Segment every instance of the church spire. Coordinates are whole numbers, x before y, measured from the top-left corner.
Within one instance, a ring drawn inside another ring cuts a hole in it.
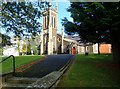
[[[49,7],[53,6],[52,5],[52,4],[51,0],[49,0]]]
[[[43,39],[43,45],[42,43],[43,47],[43,53],[52,54],[53,54],[53,51],[57,51],[57,40],[56,42],[57,37],[58,25],[58,14],[56,10],[57,7],[58,7],[57,2],[55,6],[56,6],[54,9],[52,6],[52,0],[47,0],[48,2],[48,7],[45,7],[46,9],[43,14],[46,14],[44,15],[43,16],[43,27],[44,27],[43,31],[44,31],[42,39]]]
[[[63,51],[64,47],[64,25],[61,30],[62,30],[62,44],[61,49],[63,54],[64,50]]]
[[[58,0],[56,0],[56,12],[58,12]]]

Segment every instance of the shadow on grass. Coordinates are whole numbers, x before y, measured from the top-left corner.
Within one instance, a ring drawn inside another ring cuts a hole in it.
[[[68,72],[66,73],[65,74],[63,78],[59,84],[58,83],[58,87],[80,87],[78,88],[83,87],[120,87],[120,79],[119,74],[120,76],[120,70],[119,72],[120,65],[118,63],[114,63],[112,59],[112,55],[110,54],[104,54],[100,55],[94,54],[96,55],[87,55],[89,56],[81,55],[77,55],[75,61]]]

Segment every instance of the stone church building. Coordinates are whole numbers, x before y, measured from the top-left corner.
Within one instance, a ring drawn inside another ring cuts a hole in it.
[[[65,38],[64,35],[64,28],[62,28],[62,34],[59,34],[57,33],[58,29],[58,6],[56,2],[56,5],[55,10],[52,6],[50,2],[50,7],[45,10],[43,10],[43,18],[42,16],[43,20],[42,18],[43,22],[41,36],[41,44],[40,53],[43,54],[54,54],[58,53],[56,54],[65,53],[71,53],[75,54],[76,52],[77,45],[77,41]],[[70,51],[71,50],[73,51]]]
[[[81,54],[86,52],[93,53],[98,53],[98,45],[96,44],[88,44],[86,45],[80,42],[80,40],[79,36],[64,36],[64,28],[61,28],[62,32],[63,33],[59,34],[57,33],[58,29],[58,5],[56,2],[56,6],[57,7],[53,8],[50,2],[50,6],[47,9],[43,10],[42,24],[41,39],[40,54],[49,54],[47,55],[54,54],[59,54],[63,53],[74,54]],[[102,53],[111,53],[111,45],[109,44],[103,44],[105,45],[101,46],[100,51]],[[104,46],[106,47],[103,47]]]
[[[31,47],[31,54],[34,51],[39,51],[38,52],[38,54],[49,54],[47,55],[56,54],[62,54],[60,53],[69,54],[83,54],[87,52],[92,54],[96,53],[97,55],[98,51],[98,44],[91,44],[89,43],[85,44],[80,41],[80,37],[78,36],[65,36],[64,31],[64,27],[61,28],[61,34],[59,34],[57,33],[58,29],[58,5],[56,2],[56,6],[57,7],[53,8],[50,2],[50,7],[43,10],[41,11],[43,11],[42,22],[43,23],[42,26],[42,30],[40,36],[39,38],[39,36],[34,39],[36,39],[35,43],[31,38],[30,42],[31,46],[34,46],[35,46],[35,49],[35,50],[33,50],[34,48]],[[18,50],[19,47],[21,53],[22,53],[22,45],[25,44],[27,48],[27,41],[24,42],[22,39],[20,42],[20,48],[19,46],[18,48],[18,43],[19,41],[17,40],[10,43],[16,44],[11,47],[5,47],[4,50],[3,54],[6,55],[18,55],[16,56],[20,55],[19,51]],[[100,53],[111,53],[111,44],[100,44],[99,49],[100,49]],[[26,54],[28,50],[27,49],[26,47]]]

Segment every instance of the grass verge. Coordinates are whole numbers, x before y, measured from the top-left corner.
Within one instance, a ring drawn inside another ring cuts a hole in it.
[[[36,55],[32,56],[30,55],[26,55],[28,56],[17,56],[15,57],[16,61],[16,68],[17,68],[24,65],[34,61],[39,60],[45,56]],[[13,68],[12,69],[13,65],[12,67],[12,60],[13,62],[12,58],[9,58],[9,59],[0,64],[0,73],[3,73],[1,74],[11,72]],[[2,57],[2,61],[4,58],[6,57]]]
[[[76,87],[80,87],[78,88],[83,87],[120,87],[120,76],[119,78],[120,73],[119,69],[120,65],[119,64],[112,61],[112,55],[107,55],[107,54],[105,55],[87,55],[89,56],[81,55],[76,55],[76,58],[73,64],[70,69],[66,72],[58,85],[58,87],[68,87],[66,88],[74,87],[72,88]]]

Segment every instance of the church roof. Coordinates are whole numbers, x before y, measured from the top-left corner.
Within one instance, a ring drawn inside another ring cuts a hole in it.
[[[77,41],[72,39],[64,38],[64,40],[72,43],[72,42],[77,44],[78,42]]]
[[[62,37],[62,35],[58,33],[56,34]]]
[[[80,36],[74,36],[68,35],[64,37],[64,41],[71,42],[75,43],[82,46],[85,44],[81,41]],[[62,35],[58,33],[56,34],[62,37]]]
[[[67,35],[69,36],[65,36],[65,38],[77,41],[80,41],[80,37],[78,36],[73,36]]]

